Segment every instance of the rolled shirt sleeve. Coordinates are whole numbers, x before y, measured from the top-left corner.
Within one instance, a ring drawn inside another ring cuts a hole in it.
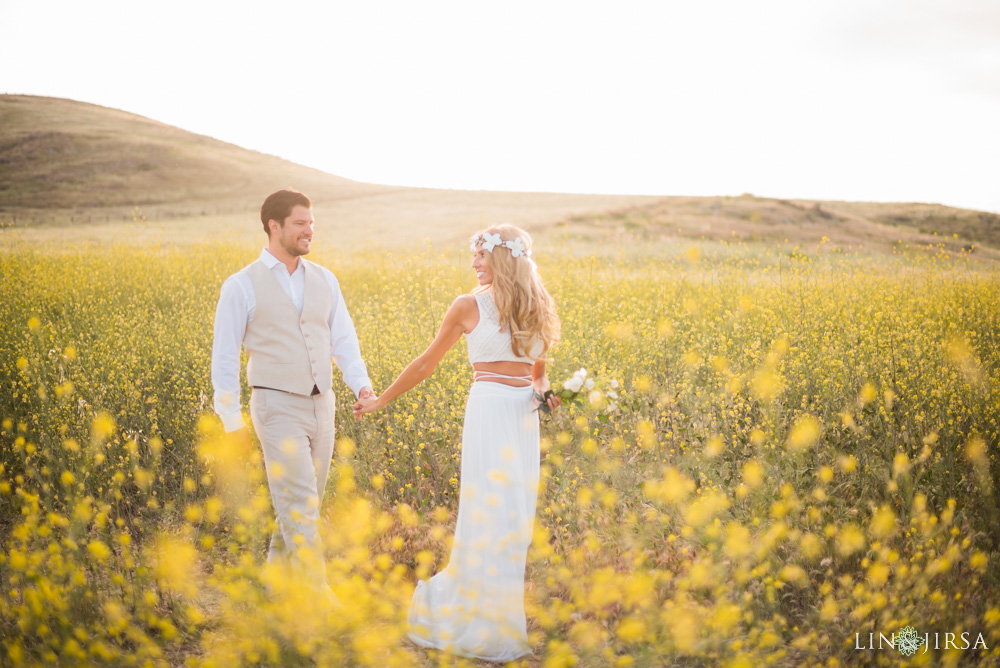
[[[214,409],[222,421],[226,433],[245,427],[245,422],[241,412],[240,353],[249,317],[249,296],[241,283],[239,274],[227,279],[222,286],[215,316],[212,353],[211,376],[214,393]]]
[[[331,357],[341,371],[344,382],[357,396],[363,387],[372,387],[365,363],[361,355],[359,341],[336,277],[330,272],[326,272],[326,277],[334,296],[334,304],[329,321],[331,336]]]

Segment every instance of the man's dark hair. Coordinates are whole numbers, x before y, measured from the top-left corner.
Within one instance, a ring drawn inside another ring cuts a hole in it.
[[[311,200],[302,193],[292,189],[285,189],[274,192],[266,198],[261,208],[261,220],[265,232],[270,236],[269,221],[276,220],[283,226],[286,218],[290,215],[293,208],[299,204],[307,208],[312,208]]]

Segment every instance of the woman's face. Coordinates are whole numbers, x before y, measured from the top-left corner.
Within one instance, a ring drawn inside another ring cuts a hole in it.
[[[486,256],[487,252],[483,248],[478,247],[474,255],[472,263],[472,267],[476,272],[478,280],[480,285],[490,285],[493,281],[493,272],[489,265],[489,262]]]

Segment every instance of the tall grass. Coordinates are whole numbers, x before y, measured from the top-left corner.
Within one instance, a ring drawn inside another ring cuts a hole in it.
[[[556,383],[584,365],[606,390],[589,401],[543,418],[542,489],[528,573],[529,632],[539,664],[547,666],[784,665],[907,663],[991,664],[1000,654],[996,517],[1000,404],[1000,278],[961,258],[865,257],[776,246],[763,252],[703,243],[666,259],[626,253],[610,259],[546,252],[538,261],[564,321],[564,340],[554,349],[549,374]],[[471,377],[461,344],[446,356],[435,375],[381,414],[357,422],[349,415],[350,393],[337,384],[340,443],[323,513],[327,576],[346,608],[334,611],[304,594],[290,574],[262,562],[273,521],[259,451],[244,452],[225,437],[212,413],[209,365],[214,305],[222,280],[254,257],[223,244],[179,249],[84,246],[54,255],[28,243],[10,243],[0,254],[0,388],[0,656],[13,665],[449,665],[453,660],[402,642],[406,606],[415,580],[440,568],[447,557],[457,502],[462,410]],[[376,387],[383,387],[431,339],[449,302],[472,285],[464,256],[426,252],[317,257],[339,275]],[[895,650],[855,650],[857,637],[894,633],[907,624],[924,633],[980,634],[988,648],[939,649],[908,659]],[[618,380],[617,399],[605,392]]]

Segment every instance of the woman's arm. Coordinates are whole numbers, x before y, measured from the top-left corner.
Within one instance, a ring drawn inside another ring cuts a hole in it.
[[[538,394],[544,396],[546,392],[550,389],[550,384],[546,374],[546,363],[544,359],[537,359],[533,366],[531,374],[532,378],[532,389]],[[554,409],[561,405],[562,401],[560,397],[551,394],[546,401],[550,409]]]
[[[430,376],[444,355],[459,339],[467,329],[467,325],[477,314],[478,308],[472,295],[462,295],[455,300],[446,313],[438,333],[428,348],[411,362],[385,391],[375,399],[361,400],[354,405],[355,417],[382,409],[392,401]]]

